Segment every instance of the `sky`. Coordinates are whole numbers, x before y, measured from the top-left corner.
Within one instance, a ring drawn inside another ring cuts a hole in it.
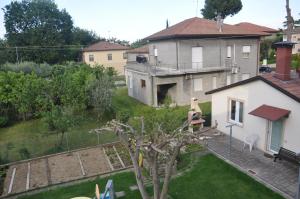
[[[200,9],[204,7],[204,0],[129,0],[54,0],[60,9],[66,9],[73,19],[74,25],[82,28],[95,31],[99,36],[108,38],[113,37],[123,40],[133,41],[144,38],[165,28],[167,18],[170,26],[186,19],[191,18],[196,16],[201,17]],[[223,23],[234,24],[245,21],[274,28],[282,28],[282,24],[285,19],[286,14],[285,5],[285,0],[242,0],[243,8],[239,13],[232,17],[227,17]],[[290,6],[292,10],[292,14],[295,19],[300,19],[300,0],[290,0]],[[0,10],[0,38],[4,37],[5,32],[3,11]],[[13,0],[0,0],[0,9],[12,1]]]

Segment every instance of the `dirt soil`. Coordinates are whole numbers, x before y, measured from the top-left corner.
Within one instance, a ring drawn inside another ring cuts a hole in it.
[[[75,151],[75,153],[69,153],[50,157],[48,160],[49,161],[49,165],[51,172],[51,180],[53,184],[62,183],[60,182],[65,182],[81,178],[83,177],[79,161],[77,156]]]
[[[40,160],[35,160],[31,162],[31,166],[30,183],[30,189],[34,189],[39,187],[43,187],[48,185],[47,172],[47,170],[46,159],[38,159]]]
[[[16,165],[16,172],[13,185],[12,192],[15,193],[22,192],[26,190],[26,183],[27,177],[28,165],[27,163],[24,163]]]
[[[111,170],[108,163],[102,150],[102,148],[94,148],[85,150],[79,152],[83,166],[87,176],[91,176],[94,175],[111,171]]]

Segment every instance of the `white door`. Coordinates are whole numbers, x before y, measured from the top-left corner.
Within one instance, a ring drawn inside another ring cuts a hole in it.
[[[283,120],[278,120],[276,121],[269,121],[269,140],[268,147],[269,151],[273,152],[274,153],[278,153],[279,150],[282,145],[282,138],[283,124]]]
[[[201,47],[193,47],[192,50],[192,68],[195,69],[199,69],[203,67],[203,48]]]

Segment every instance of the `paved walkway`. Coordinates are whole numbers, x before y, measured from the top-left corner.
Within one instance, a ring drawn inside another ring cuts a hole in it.
[[[208,147],[211,151],[222,157],[232,163],[236,166],[245,171],[250,175],[262,182],[269,185],[272,189],[278,190],[287,198],[295,198],[296,194],[298,177],[298,167],[295,165],[285,161],[281,161],[273,162],[272,158],[264,156],[264,152],[254,148],[250,154],[249,148],[242,149],[244,144],[240,141],[233,138],[232,143],[231,155],[230,156],[229,143],[229,136],[225,135],[220,136],[216,136],[211,139],[207,140]]]

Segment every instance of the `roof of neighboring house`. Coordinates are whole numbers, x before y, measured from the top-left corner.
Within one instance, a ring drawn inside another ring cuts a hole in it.
[[[292,111],[284,109],[267,105],[263,105],[248,113],[250,114],[259,117],[267,119],[271,121],[276,121],[284,117],[287,117],[290,113]]]
[[[268,33],[275,33],[279,32],[279,30],[273,29],[268,27],[262,26],[255,24],[247,22],[242,22],[235,25],[236,26],[237,26],[249,31],[265,32]]]
[[[141,46],[141,47],[128,50],[127,53],[146,53],[144,54],[149,53],[149,49],[148,45],[143,45],[145,46]]]
[[[95,43],[83,49],[84,52],[102,51],[119,50],[125,50],[129,49],[129,47],[121,45],[116,43],[112,43],[104,41],[100,41],[100,42]]]
[[[283,81],[275,77],[274,78],[274,73],[268,73],[270,74],[265,74],[256,76],[236,83],[206,92],[206,94],[212,94],[235,87],[247,84],[248,83],[260,80],[264,82],[288,96],[300,103],[300,78],[293,79],[289,81]]]
[[[292,34],[300,34],[300,27],[296,27],[292,30]],[[283,33],[286,34],[287,30],[284,30]]]
[[[264,36],[268,36],[269,33],[257,31],[250,31],[235,25],[224,24],[222,27],[222,32],[220,32],[216,21],[195,17],[183,21],[170,27],[145,38],[147,40],[159,40],[177,38],[184,38],[207,37],[230,37],[234,36],[238,37],[257,36],[255,37]]]

